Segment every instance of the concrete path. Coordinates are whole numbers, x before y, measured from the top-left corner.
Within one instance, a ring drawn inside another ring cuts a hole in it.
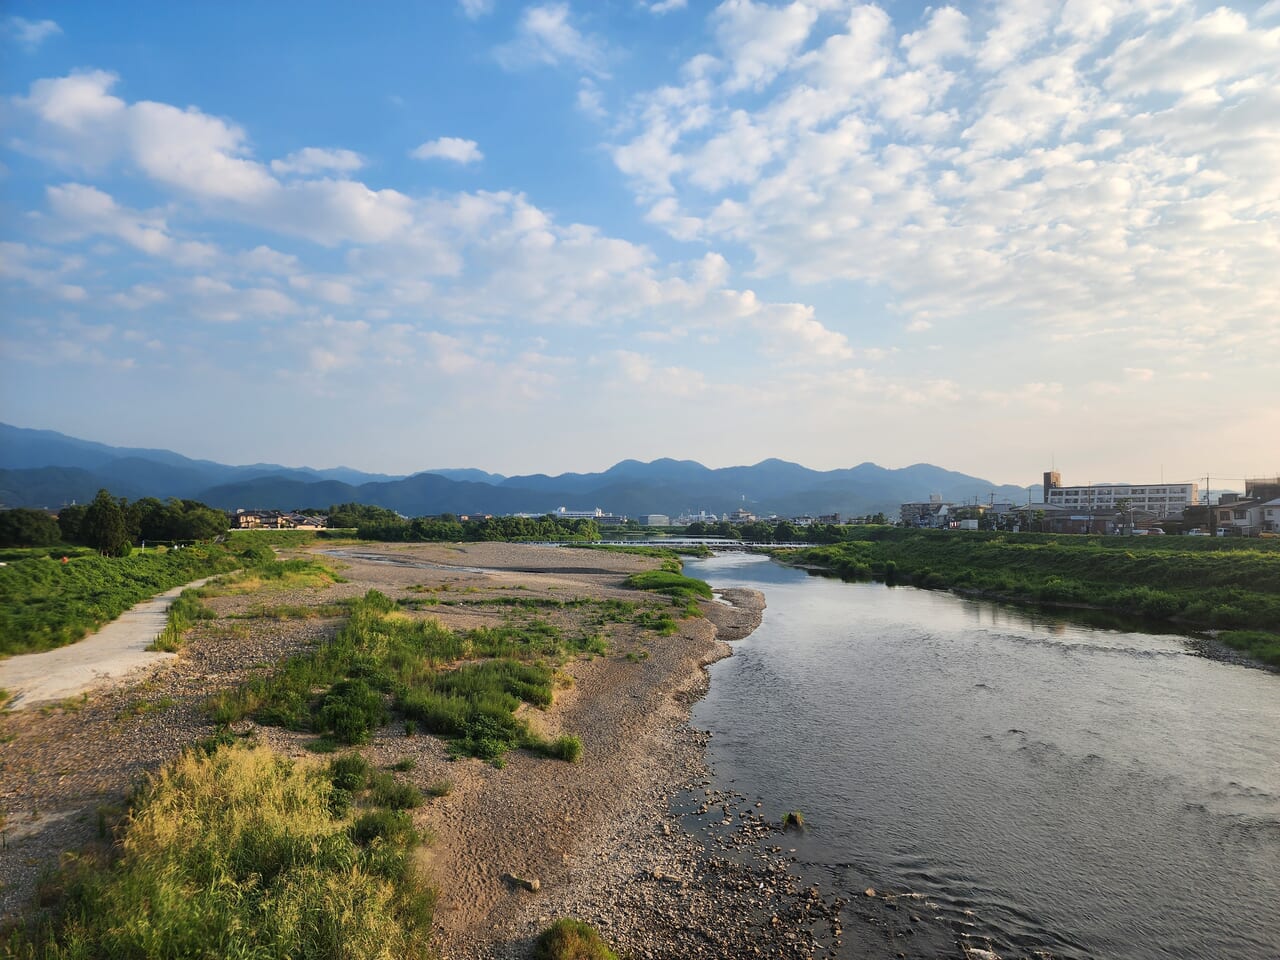
[[[176,654],[145,650],[166,626],[168,608],[184,589],[201,586],[214,577],[207,577],[172,589],[136,605],[94,633],[75,643],[49,651],[13,656],[0,661],[0,688],[12,694],[11,709],[23,709],[42,702],[65,699],[101,685],[122,683],[128,675],[140,669],[174,658]]]

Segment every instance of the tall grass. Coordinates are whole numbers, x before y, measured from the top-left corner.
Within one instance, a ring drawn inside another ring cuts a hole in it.
[[[264,749],[221,748],[210,755],[191,751],[153,777],[136,798],[112,862],[87,858],[72,862],[44,889],[49,906],[9,934],[4,953],[21,960],[69,960],[73,958],[190,957],[317,958],[349,960],[427,955],[434,897],[413,856],[417,839],[406,817],[387,810],[366,811],[354,817],[334,814],[335,783],[318,764],[291,761]]]

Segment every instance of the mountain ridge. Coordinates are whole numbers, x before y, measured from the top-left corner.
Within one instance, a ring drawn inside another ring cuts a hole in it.
[[[951,501],[1002,499],[1025,500],[1028,487],[1002,485],[923,462],[904,468],[885,468],[866,460],[851,468],[816,470],[776,457],[753,464],[713,468],[692,460],[661,458],[648,462],[627,458],[600,472],[506,476],[472,468],[444,468],[400,476],[366,473],[350,468],[294,468],[276,464],[230,465],[185,457],[172,451],[117,447],[46,431],[0,424],[0,504],[55,508],[71,500],[88,501],[101,486],[130,499],[146,496],[192,498],[223,509],[299,509],[352,501],[384,506],[409,516],[448,513],[546,513],[561,507],[603,510],[630,515],[706,510],[720,515],[742,506],[760,515],[897,513],[898,504],[939,494]]]

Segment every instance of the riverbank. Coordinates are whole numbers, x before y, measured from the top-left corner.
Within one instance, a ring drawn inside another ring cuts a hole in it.
[[[374,588],[401,602],[408,616],[431,616],[453,630],[538,621],[566,635],[585,630],[600,632],[609,652],[562,663],[562,688],[547,711],[525,709],[523,714],[542,735],[577,734],[585,744],[581,762],[572,764],[514,751],[502,769],[472,759],[450,760],[443,741],[385,726],[362,751],[371,762],[424,789],[447,781],[449,790],[414,812],[415,824],[435,840],[427,849],[427,866],[441,893],[436,909],[437,947],[443,957],[525,957],[535,934],[560,915],[579,916],[600,927],[616,946],[636,957],[724,956],[748,941],[766,956],[808,956],[820,938],[839,940],[838,907],[790,876],[785,841],[776,833],[782,812],[737,806],[743,799],[706,794],[705,735],[688,727],[690,705],[707,689],[706,665],[729,653],[726,641],[748,635],[760,621],[764,600],[757,591],[726,591],[724,601],[700,601],[704,617],[678,619],[675,632],[664,636],[640,617],[601,622],[610,603],[668,608],[666,599],[620,586],[627,575],[654,567],[654,560],[625,554],[485,544],[377,547],[394,565],[368,557],[344,559],[343,582],[326,588],[212,597],[206,601],[218,616],[195,627],[175,661],[138,684],[36,711],[0,717],[0,733],[7,741],[0,763],[0,797],[8,854],[0,865],[0,911],[9,916],[30,900],[37,876],[65,851],[95,842],[104,810],[119,809],[131,784],[213,730],[201,708],[209,694],[236,685],[274,662],[332,635],[341,621],[323,613]],[[245,723],[236,729],[288,756],[308,757],[313,736]],[[705,827],[717,826],[722,854],[711,854],[679,804],[696,790]],[[510,880],[512,876],[538,880],[536,893]]]
[[[1280,551],[1245,544],[1211,551],[1196,543],[1185,545],[1152,538],[1154,545],[1128,538],[1043,537],[938,531],[885,530],[868,539],[828,546],[774,552],[779,562],[825,570],[849,580],[874,580],[933,589],[948,589],[966,597],[1113,613],[1209,634],[1215,643],[1233,648],[1270,669],[1280,669]]]

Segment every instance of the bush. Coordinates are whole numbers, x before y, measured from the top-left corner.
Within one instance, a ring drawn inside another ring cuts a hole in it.
[[[573,918],[562,918],[554,923],[537,938],[533,954],[534,960],[617,960],[617,956],[594,929],[585,923]]]
[[[539,745],[538,751],[549,757],[566,761],[572,763],[578,762],[581,758],[583,750],[583,743],[577,735],[564,735],[553,741],[543,743]]]
[[[387,721],[387,710],[382,694],[374,690],[362,679],[351,679],[336,683],[322,703],[318,717],[319,731],[331,733],[337,740],[350,744],[366,743],[369,739],[371,731]]]
[[[372,774],[371,764],[358,752],[353,752],[334,759],[329,763],[329,776],[335,787],[354,793],[363,790],[367,785]]]
[[[379,773],[374,775],[370,783],[370,799],[375,804],[395,810],[413,809],[423,804],[423,794],[414,785],[400,781],[388,773]]]

